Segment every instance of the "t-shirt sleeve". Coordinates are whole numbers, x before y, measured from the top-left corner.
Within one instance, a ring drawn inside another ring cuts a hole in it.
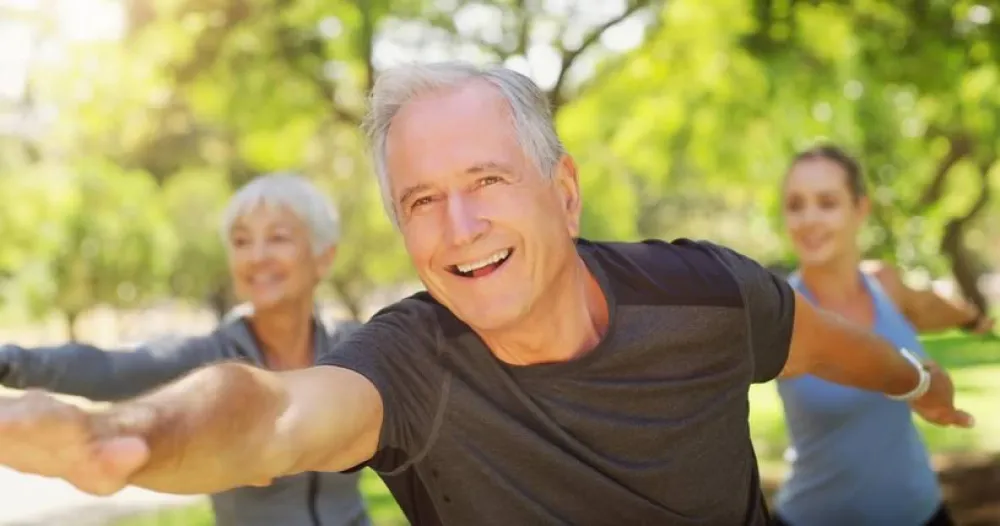
[[[339,339],[332,349],[324,353],[317,364],[341,367],[357,372],[370,380],[379,393],[383,404],[383,421],[376,455],[365,464],[378,472],[389,473],[401,471],[417,460],[427,447],[431,429],[440,405],[445,374],[437,359],[437,326],[426,312],[429,308],[414,300],[404,300],[377,313],[371,320]]]
[[[751,353],[754,366],[753,383],[762,383],[772,380],[781,372],[788,358],[794,322],[795,298],[794,290],[785,279],[768,270],[752,259],[730,249],[716,245],[708,245],[733,275],[739,285],[748,319]]]

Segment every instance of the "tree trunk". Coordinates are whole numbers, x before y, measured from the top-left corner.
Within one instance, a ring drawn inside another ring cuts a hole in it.
[[[975,260],[974,255],[965,247],[964,240],[967,227],[986,207],[989,202],[991,195],[988,175],[992,162],[980,164],[981,187],[978,198],[964,215],[954,218],[947,223],[940,246],[943,253],[949,260],[954,278],[963,296],[984,312],[988,311],[988,300],[979,288],[979,279],[981,275],[981,271]]]
[[[77,321],[81,313],[78,311],[66,311],[64,314],[64,318],[66,323],[69,341],[75,344],[78,340]]]
[[[208,299],[209,305],[213,312],[216,316],[217,320],[221,322],[227,313],[235,306],[235,302],[227,285],[221,285],[215,289]]]
[[[357,297],[357,295],[353,294],[346,282],[340,279],[332,278],[330,282],[338,299],[343,307],[348,311],[352,321],[360,321],[361,319],[363,306],[362,303],[363,298]]]

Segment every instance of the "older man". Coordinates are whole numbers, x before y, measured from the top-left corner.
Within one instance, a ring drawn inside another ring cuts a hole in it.
[[[925,418],[940,425],[970,425],[970,417],[953,407],[953,389],[947,375],[867,332],[814,309],[781,280],[733,251],[705,242],[596,243],[578,239],[581,199],[576,168],[554,131],[544,95],[527,78],[508,70],[449,63],[407,66],[383,73],[374,88],[369,129],[384,200],[427,290],[384,309],[325,358],[325,365],[281,374],[232,363],[202,369],[161,390],[97,413],[86,413],[35,393],[0,407],[0,461],[19,470],[63,478],[85,491],[105,495],[129,483],[173,493],[212,492],[309,470],[345,471],[368,465],[386,476],[411,520],[418,524],[766,524],[767,519],[747,423],[748,386],[777,376],[807,373],[907,400]]]

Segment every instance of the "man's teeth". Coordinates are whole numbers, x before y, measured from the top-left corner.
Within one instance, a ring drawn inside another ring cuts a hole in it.
[[[510,253],[510,249],[506,249],[497,252],[481,260],[472,263],[456,265],[456,268],[463,273],[469,273],[480,269],[488,265],[496,263],[508,257]]]

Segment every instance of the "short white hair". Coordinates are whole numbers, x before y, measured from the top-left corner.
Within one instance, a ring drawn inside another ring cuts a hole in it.
[[[288,210],[304,223],[309,233],[313,252],[319,254],[337,245],[341,235],[339,215],[333,203],[310,181],[304,177],[289,173],[275,173],[257,177],[239,189],[229,202],[224,212],[220,232],[224,242],[228,242],[233,226],[239,219],[260,206],[271,208],[284,208]]]
[[[403,106],[412,99],[426,93],[454,87],[476,80],[488,82],[504,97],[510,106],[512,122],[520,145],[544,177],[551,178],[555,168],[565,151],[553,124],[549,98],[530,78],[513,70],[497,66],[479,67],[466,62],[449,61],[436,63],[415,63],[395,67],[382,72],[376,79],[370,97],[370,108],[364,126],[367,134],[386,212],[398,228],[399,222],[393,200],[387,165],[387,136],[393,119]]]

